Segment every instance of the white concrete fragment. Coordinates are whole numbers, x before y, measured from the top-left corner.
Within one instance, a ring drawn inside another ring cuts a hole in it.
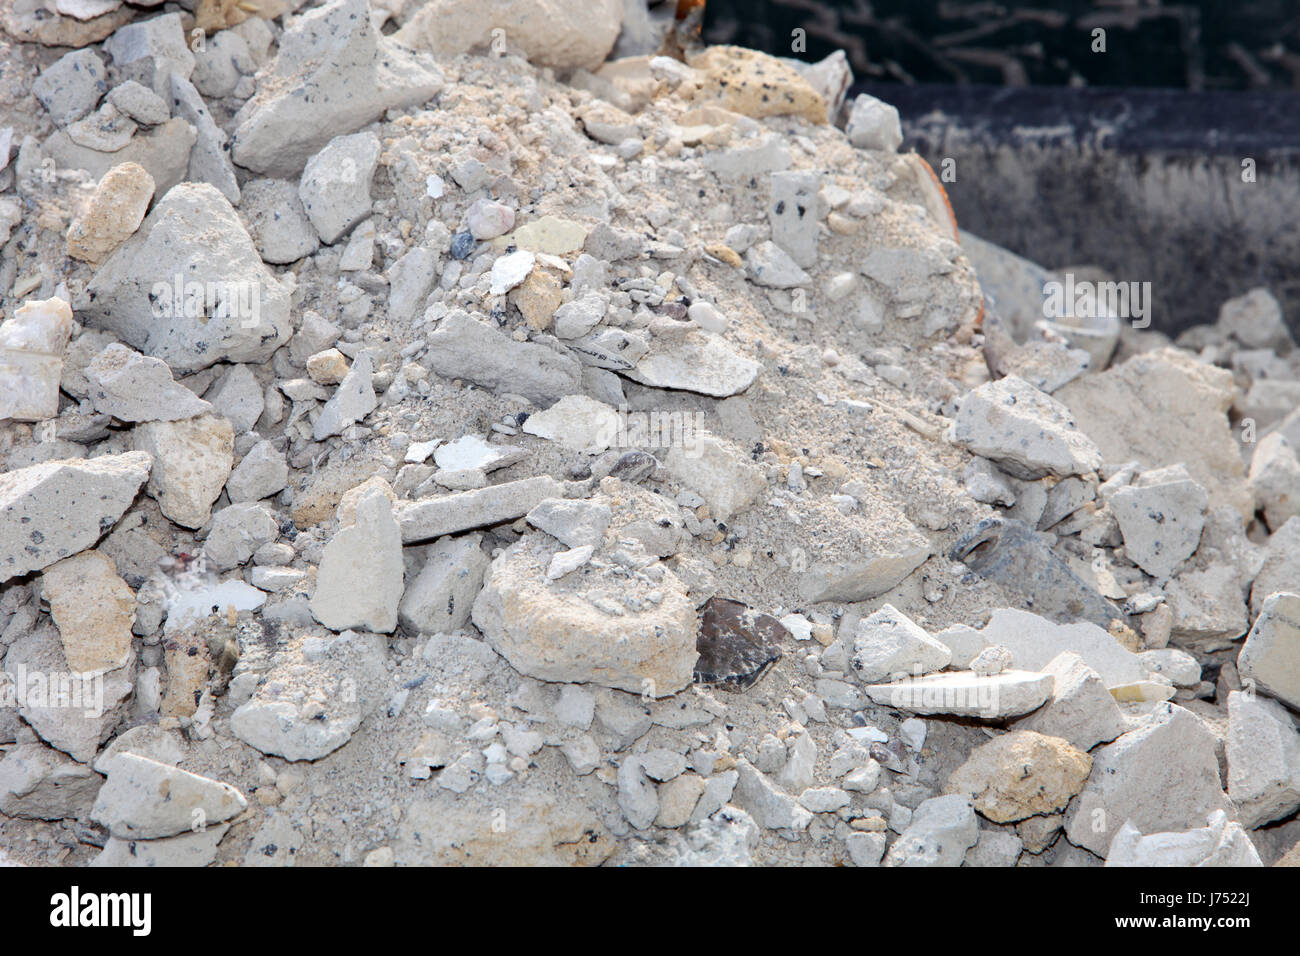
[[[1220,782],[1216,736],[1192,713],[1171,703],[1158,704],[1140,726],[1093,753],[1093,769],[1086,786],[1067,811],[1065,831],[1069,841],[1104,856],[1120,827],[1129,821],[1144,832],[1184,829],[1195,825],[1215,809],[1232,809]]]
[[[144,355],[117,343],[109,344],[85,369],[84,373],[90,387],[88,397],[96,409],[126,422],[173,421],[208,413],[213,407],[185,387],[175,382],[171,371],[163,360]]]
[[[1012,670],[990,677],[980,677],[970,672],[945,673],[887,684],[871,685],[864,688],[864,693],[877,704],[916,714],[943,714],[975,717],[992,720],[1024,715],[1041,706],[1051,693],[1053,679],[1051,675]]]
[[[1300,805],[1300,734],[1288,712],[1278,702],[1233,690],[1228,697],[1228,728],[1225,750],[1228,766],[1228,794],[1236,806],[1241,824],[1250,829],[1290,816]]]
[[[1208,814],[1208,826],[1179,832],[1159,832],[1145,835],[1128,820],[1117,832],[1106,855],[1106,866],[1167,867],[1259,867],[1263,865],[1254,846],[1242,825],[1229,819],[1226,812],[1217,810]]]
[[[15,310],[12,317],[0,324],[0,421],[7,419],[30,422],[53,418],[58,414],[58,398],[65,353],[72,331],[72,311],[67,302],[57,298],[29,301]]]
[[[887,604],[858,623],[852,637],[850,665],[863,683],[872,684],[887,680],[896,675],[918,676],[943,669],[951,662],[951,651],[891,605]]]
[[[403,591],[402,539],[390,502],[381,489],[376,488],[364,493],[356,505],[356,522],[337,531],[325,547],[317,577],[317,585],[310,604],[312,614],[319,622],[335,631],[357,628],[380,633],[391,633],[397,625],[399,604]]]
[[[1265,600],[1238,656],[1237,667],[1242,679],[1256,681],[1260,689],[1293,708],[1300,709],[1300,594],[1279,591]]]
[[[92,546],[125,512],[148,477],[154,458],[145,452],[131,452],[85,460],[53,461],[0,473],[0,582],[43,568]]]
[[[929,867],[940,866],[960,866],[968,850],[975,845],[979,837],[978,821],[971,801],[959,795],[954,794],[930,798],[922,802],[913,812],[911,822],[891,847],[884,861],[885,866]]]
[[[243,811],[248,804],[242,794],[232,786],[131,753],[122,753],[108,769],[108,779],[95,800],[92,817],[120,839],[147,839],[173,836],[229,820]]]
[[[949,433],[952,440],[966,447],[973,453],[997,463],[1002,470],[1017,478],[1034,479],[1050,475],[1061,477],[1092,472],[1101,466],[1101,454],[1091,439],[1076,428],[1067,407],[1020,379],[1012,376],[980,386],[968,394],[961,404]]]
[[[298,193],[305,213],[323,242],[330,246],[371,213],[370,187],[379,158],[380,142],[372,131],[334,137],[306,163],[299,184]]]

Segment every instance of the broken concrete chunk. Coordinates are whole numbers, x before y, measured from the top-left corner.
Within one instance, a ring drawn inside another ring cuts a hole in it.
[[[581,68],[593,71],[603,63],[618,37],[625,7],[617,0],[594,0],[577,8],[562,0],[536,0],[522,7],[498,2],[484,4],[459,0],[437,0],[418,11],[394,37],[413,49],[430,50],[439,57],[496,48],[500,36],[511,51],[519,50],[530,63],[566,70]]]
[[[204,553],[217,571],[225,571],[247,563],[261,546],[275,540],[279,535],[279,525],[269,511],[255,503],[236,503],[221,509],[213,515],[209,532],[203,546]]]
[[[65,54],[43,70],[32,85],[32,91],[58,127],[64,127],[82,118],[93,110],[107,89],[107,73],[104,63],[93,50],[81,49]]]
[[[231,473],[233,461],[234,431],[227,420],[211,413],[175,422],[158,421],[142,423],[134,431],[135,448],[153,455],[154,465],[147,488],[148,494],[157,500],[163,513],[174,522],[188,528],[198,528],[207,522],[212,504],[216,501]]]
[[[1090,750],[1098,744],[1112,741],[1126,730],[1124,716],[1102,677],[1075,651],[1063,651],[1041,669],[1054,680],[1051,696],[1043,706],[1014,724],[1016,728],[1065,739],[1081,750]]]
[[[615,369],[629,379],[651,387],[686,390],[721,398],[742,393],[752,385],[763,366],[736,353],[718,338],[696,332],[680,336],[660,336],[651,340],[649,351],[630,369]]]
[[[125,422],[172,421],[193,417],[211,412],[211,405],[175,381],[166,363],[159,359],[142,355],[115,342],[106,347],[84,370],[89,387],[88,396],[96,409]]]
[[[173,73],[169,78],[170,100],[173,114],[194,126],[197,137],[191,153],[187,179],[193,182],[205,182],[215,187],[233,204],[240,202],[240,190],[230,158],[226,133],[216,124],[201,96],[189,80]]]
[[[1051,675],[1010,669],[994,676],[981,677],[971,672],[953,672],[865,687],[864,691],[870,699],[879,704],[915,714],[944,714],[994,720],[1024,715],[1040,707],[1052,693],[1053,679]]]
[[[24,743],[11,747],[0,761],[0,813],[22,819],[62,820],[68,818],[78,819],[88,817],[96,795],[104,779],[87,767],[40,743]]]
[[[512,521],[525,515],[546,498],[563,498],[565,485],[548,476],[530,478],[432,499],[424,499],[406,505],[397,512],[403,542],[408,544],[496,524]]]
[[[609,505],[592,501],[551,498],[544,500],[528,512],[525,519],[535,527],[553,536],[570,548],[592,547],[597,549],[603,545],[605,532],[611,521],[612,513]]]
[[[489,643],[521,673],[540,680],[598,684],[658,698],[678,692],[691,682],[697,653],[695,647],[696,617],[693,603],[680,579],[664,568],[658,583],[604,572],[547,580],[545,570],[556,550],[543,535],[531,534],[504,551],[490,566],[471,616]]]
[[[1229,820],[1227,812],[1216,810],[1207,815],[1208,826],[1179,832],[1162,832],[1145,835],[1128,820],[1116,834],[1107,853],[1105,866],[1176,867],[1255,867],[1264,865],[1242,824]]]
[[[169,79],[173,74],[187,80],[194,69],[195,60],[187,44],[180,13],[170,13],[154,18],[136,22],[120,28],[104,43],[104,50],[111,56],[120,78],[134,80],[151,89],[160,97],[169,98]]]
[[[456,310],[444,319],[436,332],[428,337],[428,349],[422,361],[428,368],[444,378],[469,380],[499,393],[507,392],[520,395],[541,405],[548,405],[567,395],[581,392],[581,366],[576,360],[537,343],[517,342],[461,310]]]
[[[319,248],[320,240],[304,209],[297,190],[291,182],[275,179],[257,179],[249,182],[243,188],[240,210],[248,223],[248,231],[264,261],[274,264],[289,264],[311,254]]]
[[[470,534],[459,538],[447,537],[434,542],[427,550],[423,567],[406,588],[399,607],[399,619],[403,625],[421,634],[450,633],[461,628],[468,622],[473,603],[479,591],[490,560],[481,548],[482,534]]]
[[[313,428],[313,437],[318,441],[339,434],[352,425],[362,420],[379,405],[372,383],[373,367],[369,353],[363,352],[355,361],[333,395],[325,405]]]
[[[1296,588],[1295,582],[1300,580],[1300,517],[1289,520],[1270,536],[1260,569],[1253,576],[1250,597],[1250,610],[1252,615],[1258,614],[1264,602],[1271,594]]]
[[[1109,688],[1145,679],[1150,668],[1140,657],[1119,643],[1114,636],[1096,625],[1085,621],[1068,624],[1056,624],[1032,613],[1013,608],[1000,608],[993,612],[988,623],[979,633],[986,646],[1003,645],[1010,650],[1018,667],[1028,670],[1043,671],[1063,651],[1071,651],[1078,654],[1088,666],[1099,674]]]
[[[1300,594],[1280,592],[1269,596],[1263,603],[1238,657],[1237,668],[1243,680],[1255,680],[1261,690],[1294,708],[1300,709]]]
[[[170,190],[157,204],[135,236],[118,248],[95,274],[88,287],[89,304],[84,311],[89,324],[115,331],[126,343],[148,355],[163,359],[175,370],[194,371],[219,361],[256,362],[265,359],[290,337],[289,292],[267,269],[227,200],[211,185],[187,182]],[[199,282],[194,276],[211,277]]]
[[[1220,782],[1216,736],[1189,710],[1167,703],[1158,705],[1140,726],[1093,753],[1093,770],[1083,790],[1067,812],[1065,832],[1071,842],[1103,856],[1123,823],[1130,821],[1142,831],[1180,830],[1197,825],[1210,811],[1232,809]]]
[[[42,143],[41,150],[60,169],[82,169],[98,181],[115,166],[133,162],[145,169],[154,180],[156,194],[163,195],[186,178],[192,149],[197,139],[197,132],[191,124],[180,118],[169,119],[147,131],[139,130],[131,134],[134,123],[109,103],[101,108],[101,115],[80,121],[75,139],[71,128],[57,132]],[[110,152],[100,147],[115,146]]]
[[[868,617],[861,619],[851,637],[849,664],[862,682],[872,684],[887,680],[896,675],[918,676],[942,669],[951,662],[951,651],[891,605],[886,604]]]
[[[1109,370],[1077,379],[1056,392],[1054,397],[1067,407],[1079,430],[1088,435],[1108,462],[1138,461],[1145,470],[1184,462],[1192,479],[1202,486],[1213,503],[1233,506],[1247,521],[1254,517],[1253,495],[1245,482],[1245,469],[1226,416],[1236,391],[1231,371],[1210,366],[1179,350],[1168,348],[1142,353]],[[1145,410],[1140,416],[1130,413],[1135,407]]]
[[[747,507],[766,489],[766,480],[761,470],[743,458],[731,444],[701,432],[692,447],[671,447],[663,459],[663,468],[705,500],[713,517],[722,521]]]
[[[908,825],[890,849],[884,861],[884,866],[960,866],[968,850],[976,844],[979,836],[978,818],[970,801],[961,795],[952,794],[927,799],[917,806]]]
[[[996,462],[1002,470],[1017,478],[1032,479],[1053,475],[1060,477],[1095,472],[1103,458],[1091,439],[1077,428],[1067,409],[1054,399],[1018,378],[1009,377],[979,387],[970,393],[962,402],[950,431],[952,440],[968,448],[972,453]]]
[[[620,421],[618,413],[612,407],[582,395],[571,395],[563,398],[544,411],[533,413],[523,425],[523,432],[551,440],[568,449],[592,454],[605,451],[618,435]]]
[[[773,241],[791,256],[796,264],[805,269],[815,266],[818,256],[819,224],[822,210],[819,194],[821,179],[818,173],[806,171],[787,171],[771,173],[768,217]]]
[[[1300,515],[1300,460],[1293,445],[1281,432],[1273,432],[1260,439],[1251,460],[1249,479],[1258,506],[1264,513],[1265,521],[1271,531],[1276,531],[1292,518]]]
[[[325,244],[331,245],[371,213],[370,187],[379,158],[380,143],[373,131],[334,137],[308,161],[303,171],[298,191],[306,215]]]
[[[1116,490],[1108,497],[1108,504],[1118,523],[1123,536],[1126,553],[1136,564],[1153,577],[1166,578],[1197,549],[1204,526],[1208,497],[1204,489],[1193,480],[1179,480],[1140,487],[1130,486]]]
[[[1228,697],[1228,728],[1225,750],[1228,767],[1228,794],[1236,806],[1241,824],[1250,829],[1291,816],[1300,805],[1300,735],[1289,713],[1278,702],[1233,690]]]
[[[253,446],[234,469],[226,483],[226,491],[231,501],[236,503],[261,500],[284,490],[288,482],[288,467],[284,454],[278,451],[269,440],[263,440]]]
[[[898,109],[867,94],[860,94],[854,100],[845,130],[851,144],[858,148],[884,151],[892,153],[897,151],[903,140]]]
[[[759,243],[748,250],[745,255],[745,261],[752,279],[756,285],[778,289],[786,289],[802,287],[811,284],[811,278],[787,252],[770,240]]]
[[[1220,308],[1217,324],[1220,330],[1230,335],[1248,348],[1257,349],[1274,349],[1284,353],[1294,344],[1283,318],[1281,305],[1266,287],[1259,287],[1235,298],[1225,301]]]
[[[369,17],[367,0],[337,0],[297,17],[279,39],[279,54],[260,76],[257,93],[236,113],[232,155],[235,163],[259,173],[282,178],[292,176],[333,137],[359,129],[381,116],[389,109],[428,101],[442,89],[443,79],[432,62],[411,53],[390,38],[382,36]]]
[[[365,494],[357,504],[355,522],[335,533],[325,547],[311,604],[312,616],[335,632],[356,627],[378,633],[391,633],[397,625],[399,603],[402,597],[404,570],[401,551],[402,537],[392,513],[391,503],[380,489]]]
[[[58,400],[65,353],[72,331],[72,311],[67,302],[56,297],[47,300],[29,301],[15,310],[12,317],[0,324],[0,421],[7,419],[29,422],[40,421],[58,416]]]
[[[120,839],[147,839],[173,836],[233,818],[243,811],[247,804],[242,794],[232,786],[130,753],[122,753],[108,770],[108,779],[95,800],[92,817]]]
[[[48,462],[0,474],[0,582],[43,568],[92,546],[126,511],[149,476],[154,457],[145,452],[137,451],[85,460],[69,460]]]
[[[108,739],[125,715],[124,702],[135,688],[131,666],[107,672],[76,673],[71,670],[64,656],[60,639],[53,627],[41,627],[14,641],[4,659],[4,668],[8,675],[8,685],[13,689],[18,714],[45,742],[83,764],[90,764],[103,741]]]

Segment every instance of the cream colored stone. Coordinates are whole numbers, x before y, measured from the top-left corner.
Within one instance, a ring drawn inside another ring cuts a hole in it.
[[[29,301],[17,309],[11,318],[0,325],[0,421],[7,419],[33,422],[55,417],[58,413],[58,397],[65,350],[72,332],[72,310],[62,298]]]
[[[41,584],[42,596],[50,605],[51,613],[59,630],[68,665],[75,672],[110,670],[124,666],[131,658],[132,626],[135,619],[136,597],[123,579],[119,577],[111,560],[99,551],[90,550],[61,561],[44,570]]]
[[[321,385],[334,385],[343,381],[349,369],[349,365],[345,356],[337,348],[331,348],[316,353],[309,357],[306,367],[308,374],[312,380]]]
[[[115,166],[104,174],[94,192],[86,209],[72,224],[67,234],[67,250],[70,257],[95,264],[101,262],[139,228],[155,191],[155,180],[142,166],[132,161]]]
[[[230,421],[215,415],[207,414],[183,421],[146,423],[135,428],[135,449],[151,452],[155,462],[147,488],[148,494],[156,499],[164,515],[186,528],[199,528],[209,519],[211,506],[220,494],[232,470],[234,433]]]
[[[970,799],[979,813],[998,824],[1063,810],[1072,796],[1081,790],[1091,769],[1091,758],[1061,738],[1047,736],[1030,731],[1013,731],[975,747],[966,762],[953,773],[945,787],[945,793],[963,795]]]

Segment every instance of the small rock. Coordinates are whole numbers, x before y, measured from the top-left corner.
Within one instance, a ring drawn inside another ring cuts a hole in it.
[[[955,794],[930,798],[922,802],[915,810],[910,823],[890,849],[884,861],[885,866],[960,866],[968,850],[976,844],[979,836],[978,822],[972,804],[964,797]]]
[[[979,677],[969,672],[944,673],[890,684],[871,685],[863,688],[868,697],[876,703],[911,713],[978,717],[991,720],[1024,715],[1040,707],[1051,693],[1053,678],[1049,675],[1012,670],[992,677]]]
[[[371,213],[370,187],[379,158],[380,142],[374,133],[366,132],[336,137],[306,163],[300,182],[298,193],[307,216],[323,242],[329,246]]]
[[[493,239],[510,231],[514,226],[516,212],[508,206],[489,199],[480,199],[472,203],[466,213],[466,219],[469,230],[475,240],[481,241]]]
[[[897,151],[903,140],[899,115],[896,108],[867,94],[860,94],[854,100],[845,130],[851,144],[857,148],[883,151],[893,153]]]
[[[0,474],[0,582],[43,568],[92,546],[125,512],[148,477],[154,460],[150,454],[138,451],[89,459],[46,462]]]
[[[102,262],[119,246],[134,234],[142,222],[155,192],[155,182],[146,169],[136,163],[128,162],[113,166],[99,182],[83,214],[74,221],[67,234],[67,252],[71,257],[94,264]]]
[[[1103,458],[1092,440],[1076,428],[1066,407],[1018,378],[1008,377],[978,387],[963,399],[950,431],[952,440],[968,448],[972,453],[996,462],[1000,468],[1015,477],[1028,480],[1053,475],[1060,477],[1095,472]]]
[[[12,317],[0,324],[0,420],[40,421],[58,416],[58,396],[66,349],[72,332],[72,311],[65,300],[57,298],[29,301],[15,310]]]
[[[123,753],[110,766],[106,784],[99,790],[91,817],[106,827],[118,839],[148,839],[172,836],[231,819],[241,813],[247,805],[244,796],[233,787],[132,753]]]
[[[376,489],[363,496],[357,504],[355,523],[339,530],[325,546],[310,607],[312,615],[322,624],[336,631],[359,628],[378,633],[391,633],[397,625],[399,604],[403,590],[403,567],[400,530],[392,515],[391,503],[381,490]]]
[[[945,793],[959,794],[971,800],[977,812],[997,823],[1008,823],[1036,815],[1060,812],[1082,787],[1091,769],[1091,758],[1064,740],[1027,731],[1015,731],[997,737],[976,747],[961,767],[954,771],[945,785]]]
[[[157,500],[163,513],[174,522],[188,528],[199,528],[208,521],[211,507],[221,492],[232,470],[234,433],[229,421],[215,415],[205,414],[194,418],[173,422],[158,421],[142,423],[134,431],[135,450],[148,452],[153,458],[154,464],[146,490],[149,495]]]

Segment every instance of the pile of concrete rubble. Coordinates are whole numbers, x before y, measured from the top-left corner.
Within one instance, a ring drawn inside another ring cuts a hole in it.
[[[901,142],[897,112],[869,96],[843,102],[851,80],[842,54],[812,66],[733,47],[694,48],[688,32],[623,1],[302,0],[12,0],[0,13],[0,659],[0,861],[36,865],[797,864],[1027,866],[1270,864],[1300,858],[1300,354],[1269,291],[1251,290],[1175,341],[1110,314],[1043,319],[1043,269],[957,230],[937,179]]]

